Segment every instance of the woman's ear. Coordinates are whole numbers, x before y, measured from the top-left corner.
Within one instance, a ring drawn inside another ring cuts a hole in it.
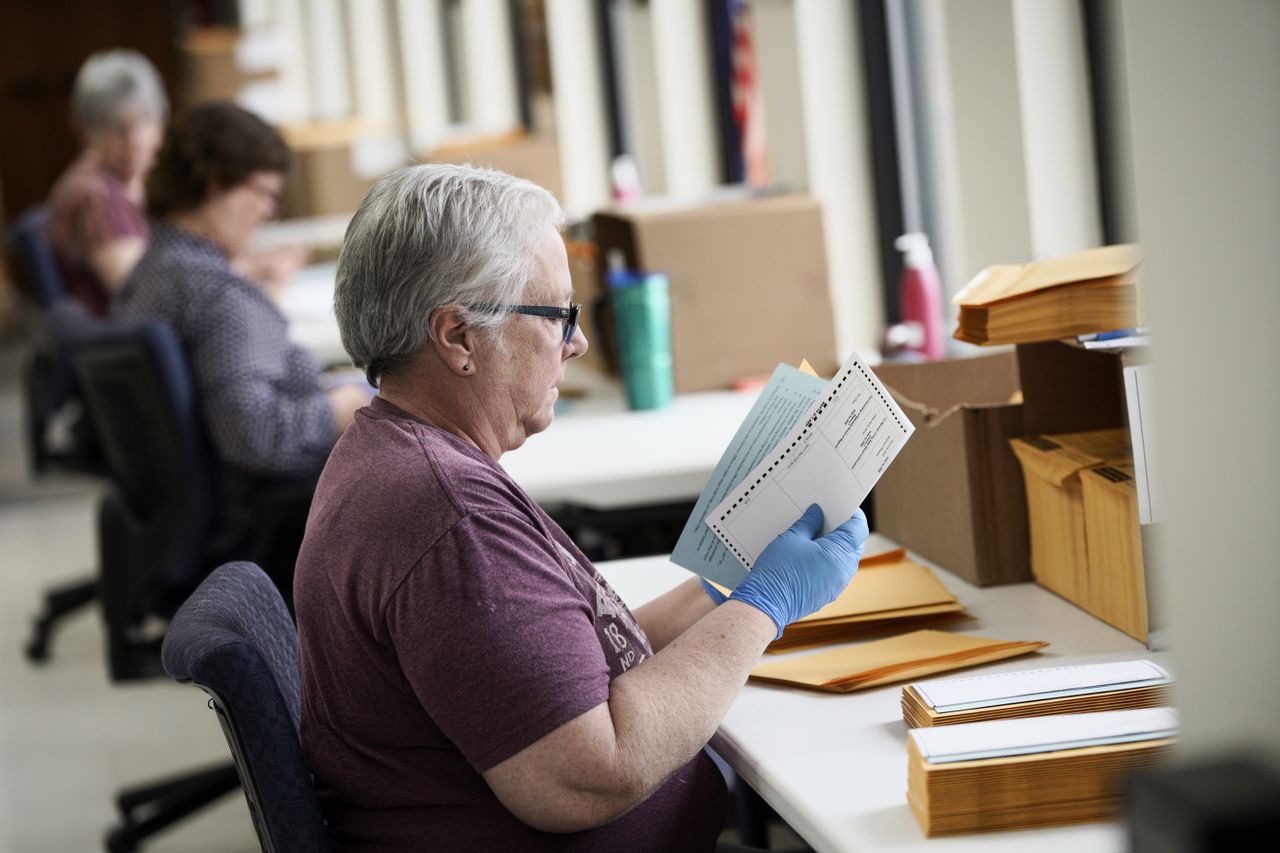
[[[470,376],[476,372],[475,351],[478,337],[476,328],[466,320],[466,310],[463,305],[444,305],[434,310],[429,319],[430,343],[441,360],[451,372],[463,376]]]

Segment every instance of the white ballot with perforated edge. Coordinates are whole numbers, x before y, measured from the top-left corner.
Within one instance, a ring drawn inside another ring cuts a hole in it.
[[[824,512],[823,534],[847,520],[864,499],[914,431],[912,424],[864,361],[855,354],[849,358],[797,425],[704,520],[748,570],[762,550],[779,534],[793,523],[811,503],[818,503]]]

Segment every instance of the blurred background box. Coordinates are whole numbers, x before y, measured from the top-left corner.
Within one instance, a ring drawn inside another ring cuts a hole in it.
[[[545,188],[562,200],[562,185],[558,149],[554,136],[533,134],[516,130],[508,133],[493,135],[459,136],[443,140],[424,156],[427,162],[480,165],[490,167],[531,181]]]
[[[337,121],[282,125],[278,129],[292,151],[293,157],[282,203],[285,217],[320,216],[355,212],[367,192],[381,175],[403,164],[403,148],[393,135],[360,118]]]
[[[602,336],[600,311],[605,302],[601,275],[598,269],[598,251],[595,241],[566,236],[565,241],[568,264],[573,292],[573,299],[582,305],[579,324],[588,340],[588,351],[576,361],[579,365],[585,366],[598,373],[617,373],[616,360],[608,359],[609,341]]]
[[[604,210],[594,216],[594,228],[602,259],[617,249],[626,267],[667,273],[670,283],[675,391],[681,393],[727,388],[738,378],[771,372],[779,362],[796,363],[806,357],[820,375],[831,375],[838,366],[820,202],[806,195],[756,197],[729,194],[699,202],[653,199]]]
[[[877,530],[979,586],[1031,580],[1024,485],[1021,472],[1007,441],[1024,433],[1017,358],[1012,351],[990,356],[913,364],[881,364],[874,369],[916,428],[916,432],[874,488]]]
[[[190,31],[181,44],[181,84],[180,101],[188,106],[211,100],[239,101],[245,88],[275,80],[278,75],[278,57],[273,44],[266,39],[258,37],[246,37],[238,28],[216,27],[199,27]]]
[[[1143,643],[1148,641],[1148,594],[1138,511],[1137,491],[1132,464],[1091,468],[1081,474],[1081,481],[1091,585],[1090,594],[1085,609]]]
[[[1109,602],[1135,595],[1145,597],[1145,586],[1140,575],[1136,582],[1126,574],[1133,572],[1132,560],[1128,569],[1112,561],[1117,552],[1136,546],[1129,537],[1139,537],[1135,492],[1128,518],[1095,525],[1095,548],[1090,548],[1083,478],[1090,469],[1105,467],[1131,471],[1132,459],[1127,428],[1047,436],[1037,435],[1011,440],[1010,444],[1022,467],[1026,492],[1032,571],[1036,582],[1110,624],[1129,632],[1133,625],[1114,622],[1117,611]],[[1099,504],[1098,511],[1107,511],[1106,502]]]

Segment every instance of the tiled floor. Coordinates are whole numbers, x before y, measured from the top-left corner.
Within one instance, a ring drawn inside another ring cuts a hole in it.
[[[115,822],[113,793],[124,786],[226,758],[226,748],[216,721],[199,690],[162,681],[114,687],[107,679],[98,613],[91,607],[69,619],[54,638],[50,661],[33,667],[22,654],[32,612],[46,586],[87,573],[94,561],[94,515],[96,488],[92,481],[65,477],[33,483],[28,476],[17,379],[21,353],[14,345],[0,345],[0,852],[5,853],[72,853],[101,850],[104,831]],[[254,851],[258,848],[242,797],[238,791],[196,817],[168,829],[144,849],[154,851]]]

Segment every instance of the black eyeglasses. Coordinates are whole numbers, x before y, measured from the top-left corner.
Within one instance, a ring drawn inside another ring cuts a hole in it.
[[[581,307],[581,303],[571,303],[568,307],[524,305],[501,305],[485,304],[468,306],[469,310],[497,313],[505,312],[563,320],[565,322],[563,340],[565,344],[570,344],[577,328]]]

